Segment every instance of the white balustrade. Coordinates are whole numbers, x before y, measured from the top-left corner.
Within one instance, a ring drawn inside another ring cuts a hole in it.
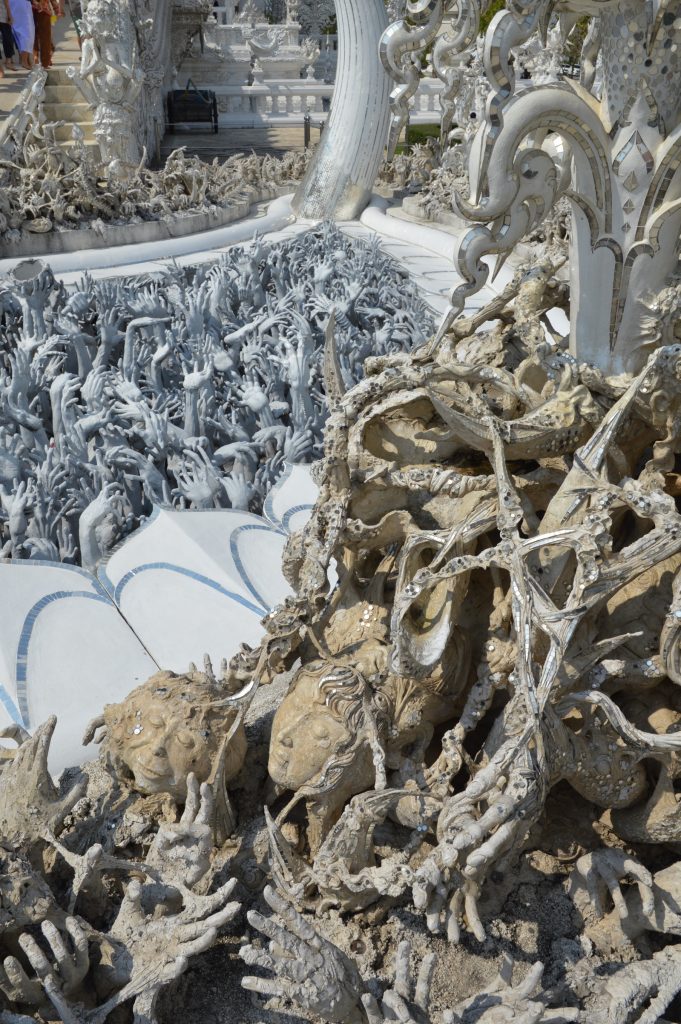
[[[328,116],[334,89],[334,83],[321,81],[321,75],[334,71],[324,64],[324,53],[336,55],[338,36],[322,34],[318,38],[322,52],[317,71],[319,79],[289,78],[261,79],[250,85],[237,82],[215,84],[214,80],[202,82],[200,73],[193,72],[192,77],[197,86],[215,91],[218,101],[220,124],[225,127],[252,126],[287,121],[299,123],[309,111],[317,121],[325,121]],[[412,106],[410,118],[412,123],[437,122],[440,116],[439,96],[443,85],[436,79],[422,79]],[[239,25],[235,21],[237,0],[224,0],[212,10],[219,35]]]
[[[323,121],[327,119],[333,95],[334,85],[320,81],[307,79],[273,79],[258,82],[250,86],[236,83],[221,85],[204,85],[216,92],[220,114],[220,124],[225,127],[242,127],[288,121],[299,124],[307,113],[314,114],[316,120]],[[439,97],[443,87],[438,80],[423,80],[414,99],[410,119],[412,123],[438,122],[440,115]],[[197,85],[202,88],[200,80]]]
[[[413,100],[410,115],[410,123],[435,123],[439,121],[441,113],[440,98],[444,85],[437,79],[429,79],[425,78],[420,81],[419,88]]]
[[[225,127],[245,127],[286,121],[300,123],[308,112],[314,114],[316,119],[322,121],[327,119],[334,85],[310,79],[275,79],[262,81],[249,86],[236,83],[223,85],[204,85],[216,93],[221,125]],[[197,82],[197,87],[202,88],[202,82]]]

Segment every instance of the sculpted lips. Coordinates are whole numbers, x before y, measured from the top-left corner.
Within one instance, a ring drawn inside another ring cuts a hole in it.
[[[136,761],[137,766],[141,773],[150,778],[163,778],[169,775],[169,766],[166,761],[164,767],[161,767],[157,764],[154,768],[140,759]]]

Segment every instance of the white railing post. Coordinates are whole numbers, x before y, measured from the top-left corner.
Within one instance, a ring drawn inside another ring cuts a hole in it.
[[[199,88],[210,88],[215,91],[220,107],[220,122],[225,128],[288,121],[299,124],[308,111],[321,119],[326,120],[334,85],[320,81],[305,79],[274,79],[259,81],[250,86],[238,83],[223,85],[204,85],[200,81],[196,83]]]

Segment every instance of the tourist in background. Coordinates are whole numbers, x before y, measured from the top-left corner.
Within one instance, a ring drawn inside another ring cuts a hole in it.
[[[0,0],[0,33],[5,64],[8,70],[16,70],[17,67],[14,61],[15,49],[12,28],[12,17],[9,5],[9,0]],[[4,77],[4,73],[0,77]]]
[[[21,66],[27,69],[32,69],[32,58],[35,36],[35,25],[32,6],[30,0],[7,0],[12,22],[12,27],[15,41],[20,53]]]
[[[52,22],[65,13],[61,0],[31,0],[35,25],[35,57],[45,69],[51,67],[54,48],[52,38]]]

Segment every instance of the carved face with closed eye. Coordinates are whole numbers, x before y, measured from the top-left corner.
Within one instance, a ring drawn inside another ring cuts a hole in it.
[[[235,706],[225,705],[215,685],[202,672],[179,676],[169,672],[161,672],[133,691],[122,704],[106,706],[103,717],[108,728],[104,746],[113,756],[114,760],[132,775],[135,788],[144,794],[167,793],[180,802],[186,798],[186,781],[188,773],[194,773],[200,782],[210,779],[224,740],[234,722],[237,712]],[[231,738],[225,759],[224,781],[228,782],[242,767],[246,750],[245,732],[242,723]]]
[[[271,778],[277,783],[291,790],[296,790],[316,778],[337,750],[352,739],[351,731],[341,715],[329,706],[326,694],[320,685],[319,670],[315,663],[308,671],[302,670],[291,689],[277,711],[273,720],[268,768]]]

